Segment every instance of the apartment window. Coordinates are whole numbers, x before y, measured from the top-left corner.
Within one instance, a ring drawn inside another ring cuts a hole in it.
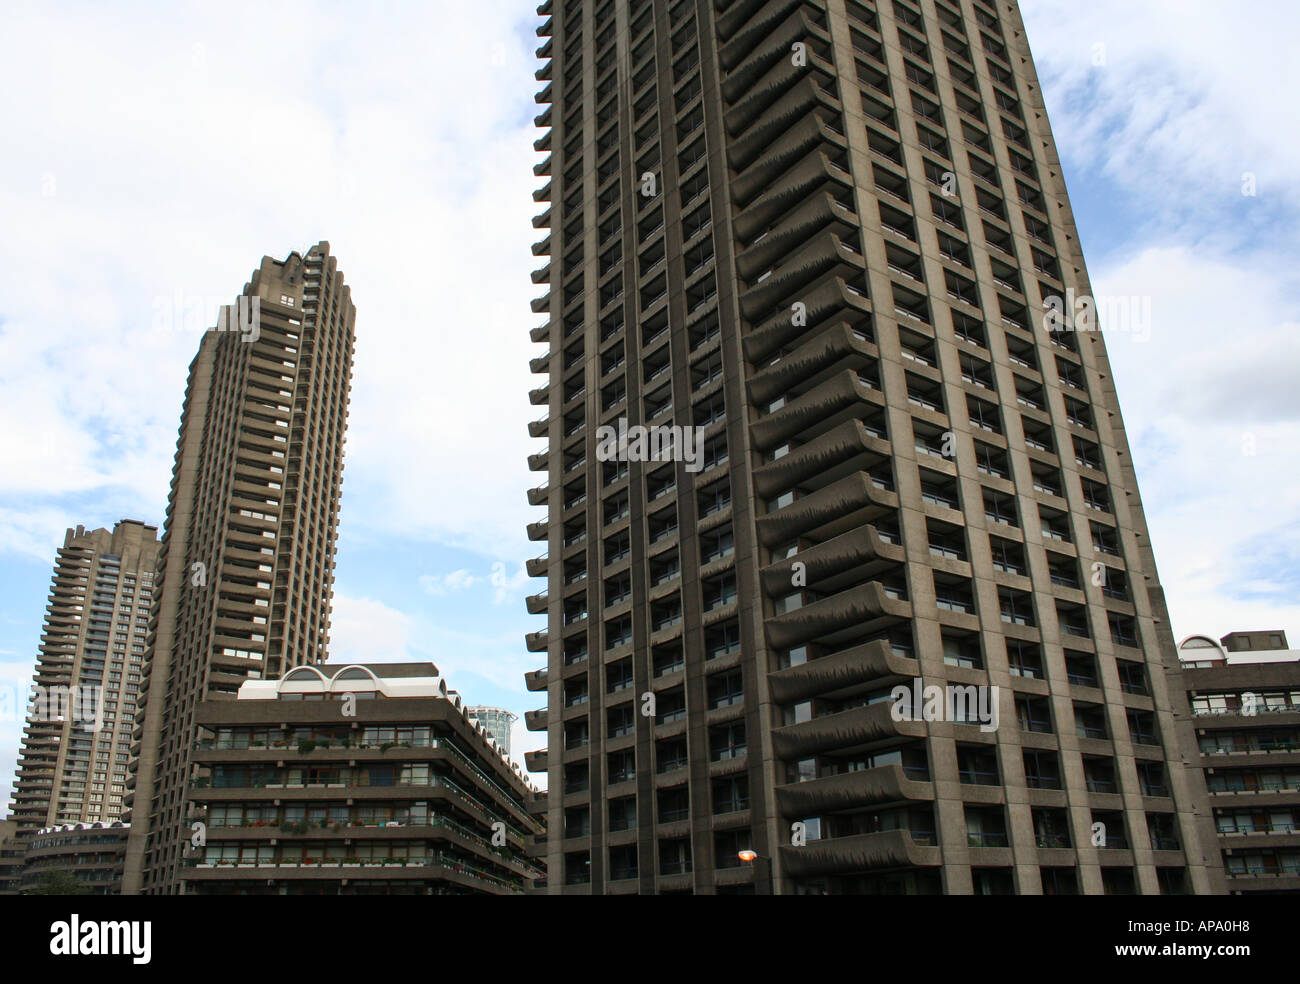
[[[1091,654],[1067,649],[1065,655],[1068,681],[1073,685],[1098,689],[1100,685],[1097,672],[1095,656]]]
[[[653,672],[656,678],[668,675],[684,668],[684,660],[681,640],[655,647],[652,651]]]
[[[966,784],[997,786],[1000,782],[996,751],[990,747],[979,745],[965,745],[956,745],[959,775],[961,783]]]
[[[1160,744],[1156,733],[1156,728],[1154,716],[1151,712],[1133,709],[1128,709],[1126,714],[1131,740],[1136,744],[1156,746]]]
[[[1101,705],[1079,702],[1073,704],[1076,727],[1076,735],[1081,738],[1096,740],[1105,740],[1108,736],[1107,722],[1105,708]]]
[[[630,781],[635,778],[635,754],[632,749],[609,753],[607,757],[607,774],[609,784],[615,784]]]
[[[671,823],[688,819],[690,814],[689,790],[683,786],[677,787],[659,790],[657,794],[657,819],[659,823]]]
[[[1040,733],[1052,733],[1050,701],[1044,697],[1033,697],[1025,695],[1019,695],[1015,699],[1018,724],[1022,731]]]
[[[738,812],[749,809],[748,776],[744,774],[719,779],[715,779],[712,784],[713,815],[719,815]]]
[[[659,874],[664,875],[683,874],[690,873],[692,869],[691,860],[690,841],[686,838],[659,840]]]
[[[1026,783],[1030,788],[1058,790],[1062,788],[1061,772],[1059,758],[1055,752],[1033,749],[1026,749],[1023,754]]]
[[[709,728],[710,761],[720,761],[733,759],[745,755],[747,748],[744,722],[741,720]]]
[[[611,694],[629,688],[633,686],[633,666],[631,657],[627,657],[609,664],[605,667],[606,687],[606,693]]]
[[[1003,572],[1023,576],[1027,575],[1027,570],[1023,545],[1015,541],[993,536],[989,536],[989,541],[992,558],[992,565],[994,569]]]
[[[1015,500],[1013,496],[985,488],[983,492],[986,519],[991,522],[1017,527],[1018,523]]]
[[[687,764],[687,744],[685,738],[674,738],[656,742],[656,772],[662,774],[684,768]]]
[[[609,799],[607,811],[609,831],[614,832],[633,829],[636,824],[636,796],[626,796]]]
[[[661,725],[684,719],[686,715],[686,699],[684,689],[680,687],[676,687],[665,692],[656,695],[656,710],[655,723]]]
[[[1115,775],[1115,768],[1113,759],[1106,757],[1089,756],[1085,755],[1082,759],[1084,771],[1085,783],[1089,792],[1104,793],[1114,793],[1118,791]]]
[[[1174,816],[1170,814],[1160,813],[1147,815],[1146,819],[1152,848],[1156,850],[1179,851],[1180,845]]]
[[[1044,675],[1041,651],[1035,644],[1008,639],[1005,642],[1010,675],[1027,678],[1042,679]]]
[[[713,675],[708,678],[708,706],[710,710],[740,704],[743,700],[743,691],[742,672],[739,669]]]
[[[1001,620],[1013,624],[1033,627],[1036,623],[1034,616],[1032,597],[1029,593],[999,586],[998,593]]]
[[[1071,847],[1070,829],[1067,810],[1058,808],[1039,807],[1033,809],[1031,813],[1035,836],[1036,846],[1041,849],[1066,849]]]
[[[966,804],[965,811],[968,847],[1008,847],[1008,839],[1004,813],[1002,807],[988,806],[977,806]]]

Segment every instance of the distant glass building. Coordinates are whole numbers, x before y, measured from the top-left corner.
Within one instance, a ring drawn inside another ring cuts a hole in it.
[[[511,731],[513,723],[517,720],[517,715],[506,710],[487,706],[475,706],[467,708],[467,713],[471,718],[481,721],[491,737],[495,740],[500,748],[509,756],[511,750]]]

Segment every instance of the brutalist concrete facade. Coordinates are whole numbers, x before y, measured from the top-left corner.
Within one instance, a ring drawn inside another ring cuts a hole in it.
[[[186,858],[185,885],[187,894],[416,894],[420,895],[523,894],[543,872],[526,857],[527,840],[543,831],[528,809],[535,792],[482,724],[473,718],[430,663],[301,666],[280,680],[246,682],[236,701],[214,700],[200,704],[190,797],[204,836]]]
[[[129,777],[130,733],[136,721],[146,641],[159,549],[156,526],[123,519],[110,530],[68,529],[56,559],[11,809],[20,840],[40,828],[78,822],[116,821],[122,816]]]
[[[355,309],[327,242],[278,261],[267,256],[217,330],[206,333],[190,369],[163,540],[160,589],[152,616],[145,669],[146,707],[134,733],[135,783],[129,797],[132,823],[123,892],[173,893],[179,891],[182,853],[190,838],[186,789],[191,773],[197,707],[204,698],[232,698],[247,678],[278,677],[294,666],[322,661],[326,655],[354,337]]]
[[[0,821],[0,895],[9,895],[16,894],[20,891],[26,844],[18,839],[18,823],[12,820]]]
[[[20,883],[21,892],[29,892],[39,889],[43,877],[51,873],[61,873],[69,875],[81,884],[86,895],[120,895],[124,858],[130,826],[116,821],[66,824],[34,831],[27,840]]]
[[[1204,772],[1229,894],[1300,894],[1300,652],[1288,649],[1283,631],[1256,633],[1231,633],[1221,639],[1221,646],[1206,636],[1192,636],[1180,643],[1185,685],[1195,724],[1197,756]]]
[[[545,662],[526,682],[548,700],[525,721],[549,739],[527,764],[548,774],[548,892],[1019,893],[1222,891],[1201,778],[1179,756],[1191,728],[1105,347],[1098,332],[1046,330],[1044,300],[1091,292],[1023,26],[1014,4],[939,0],[550,1],[539,7],[541,201],[538,283],[535,371],[549,378],[530,395],[546,412],[528,430],[548,443],[528,464],[547,479],[528,494],[548,515],[527,530],[547,550],[527,566],[548,585],[527,602],[548,624],[525,641]],[[891,689],[920,678],[925,685],[997,687],[1001,726],[893,719]],[[602,426],[700,427],[694,460],[602,460]]]

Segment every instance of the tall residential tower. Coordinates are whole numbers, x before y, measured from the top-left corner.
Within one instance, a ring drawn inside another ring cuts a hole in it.
[[[1055,147],[1017,6],[980,0],[549,0],[539,8],[542,202],[537,328],[540,418],[529,429],[548,443],[528,464],[544,477],[528,498],[549,511],[528,533],[546,549],[528,568],[548,584],[528,605],[549,620],[526,643],[546,661],[527,681],[548,703],[525,720],[549,740],[528,762],[549,772],[548,892],[1009,893],[1197,893],[1222,887],[1200,776],[1183,767],[1178,738],[1191,738],[1171,637],[1104,342],[1066,314],[1065,330],[1047,331],[1045,301],[1091,295]],[[896,720],[893,688],[917,682],[996,698],[997,729],[962,720]],[[674,458],[602,453],[602,427],[682,427]]]
[[[137,758],[123,892],[173,893],[180,890],[183,856],[191,836],[186,789],[192,776],[197,707],[204,698],[233,698],[247,678],[277,678],[295,666],[322,662],[326,655],[353,350],[355,309],[326,242],[278,261],[267,256],[217,330],[206,333],[190,369],[163,539],[160,584],[152,616],[145,668],[146,705],[133,737]]]
[[[24,840],[37,830],[58,825],[119,820],[129,777],[130,732],[135,724],[159,546],[156,527],[124,519],[109,529],[68,529],[56,556],[54,571],[11,809],[18,839]]]

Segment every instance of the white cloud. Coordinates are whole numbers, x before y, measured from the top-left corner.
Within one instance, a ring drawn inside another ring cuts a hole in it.
[[[1300,206],[1300,120],[1293,94],[1300,88],[1300,62],[1293,57],[1294,38],[1300,31],[1300,7],[1278,2],[1237,10],[1209,0],[1094,0],[1084,4],[1063,0],[1026,0],[1021,7],[1038,73],[1045,88],[1054,135],[1066,165],[1095,167],[1141,195],[1145,204],[1164,203],[1168,222],[1178,226],[1188,213],[1213,201],[1245,207],[1241,192],[1243,171],[1257,175],[1260,202]],[[1104,44],[1104,65],[1094,65],[1094,48]]]
[[[423,590],[429,595],[442,596],[452,592],[461,591],[472,587],[476,584],[482,583],[486,579],[472,574],[467,570],[463,568],[444,575],[423,575],[418,579]]]
[[[536,151],[532,9],[498,2],[358,11],[301,4],[168,10],[135,17],[121,10],[65,12],[28,5],[10,11],[0,49],[0,85],[32,95],[0,106],[0,123],[12,138],[0,163],[0,217],[25,234],[0,243],[0,497],[126,489],[134,511],[162,515],[188,361],[198,346],[196,333],[154,330],[156,303],[174,297],[231,298],[261,258],[329,239],[358,306],[358,334],[343,514],[345,528],[428,538],[499,556],[521,556],[529,476],[520,463],[536,446],[523,424],[544,412],[527,404],[533,354],[530,270],[544,262],[532,255]]]
[[[531,580],[522,562],[513,574],[507,573],[507,565],[502,561],[495,561],[487,575],[476,575],[463,568],[444,575],[421,575],[418,580],[422,590],[430,596],[441,597],[453,593],[466,591],[485,584],[493,587],[492,602],[496,605],[518,602],[523,592],[530,585]]]
[[[377,600],[366,598],[354,598],[335,591],[330,635],[329,658],[332,663],[398,662],[417,661],[424,658],[411,652],[411,639],[416,623],[412,617]]]

